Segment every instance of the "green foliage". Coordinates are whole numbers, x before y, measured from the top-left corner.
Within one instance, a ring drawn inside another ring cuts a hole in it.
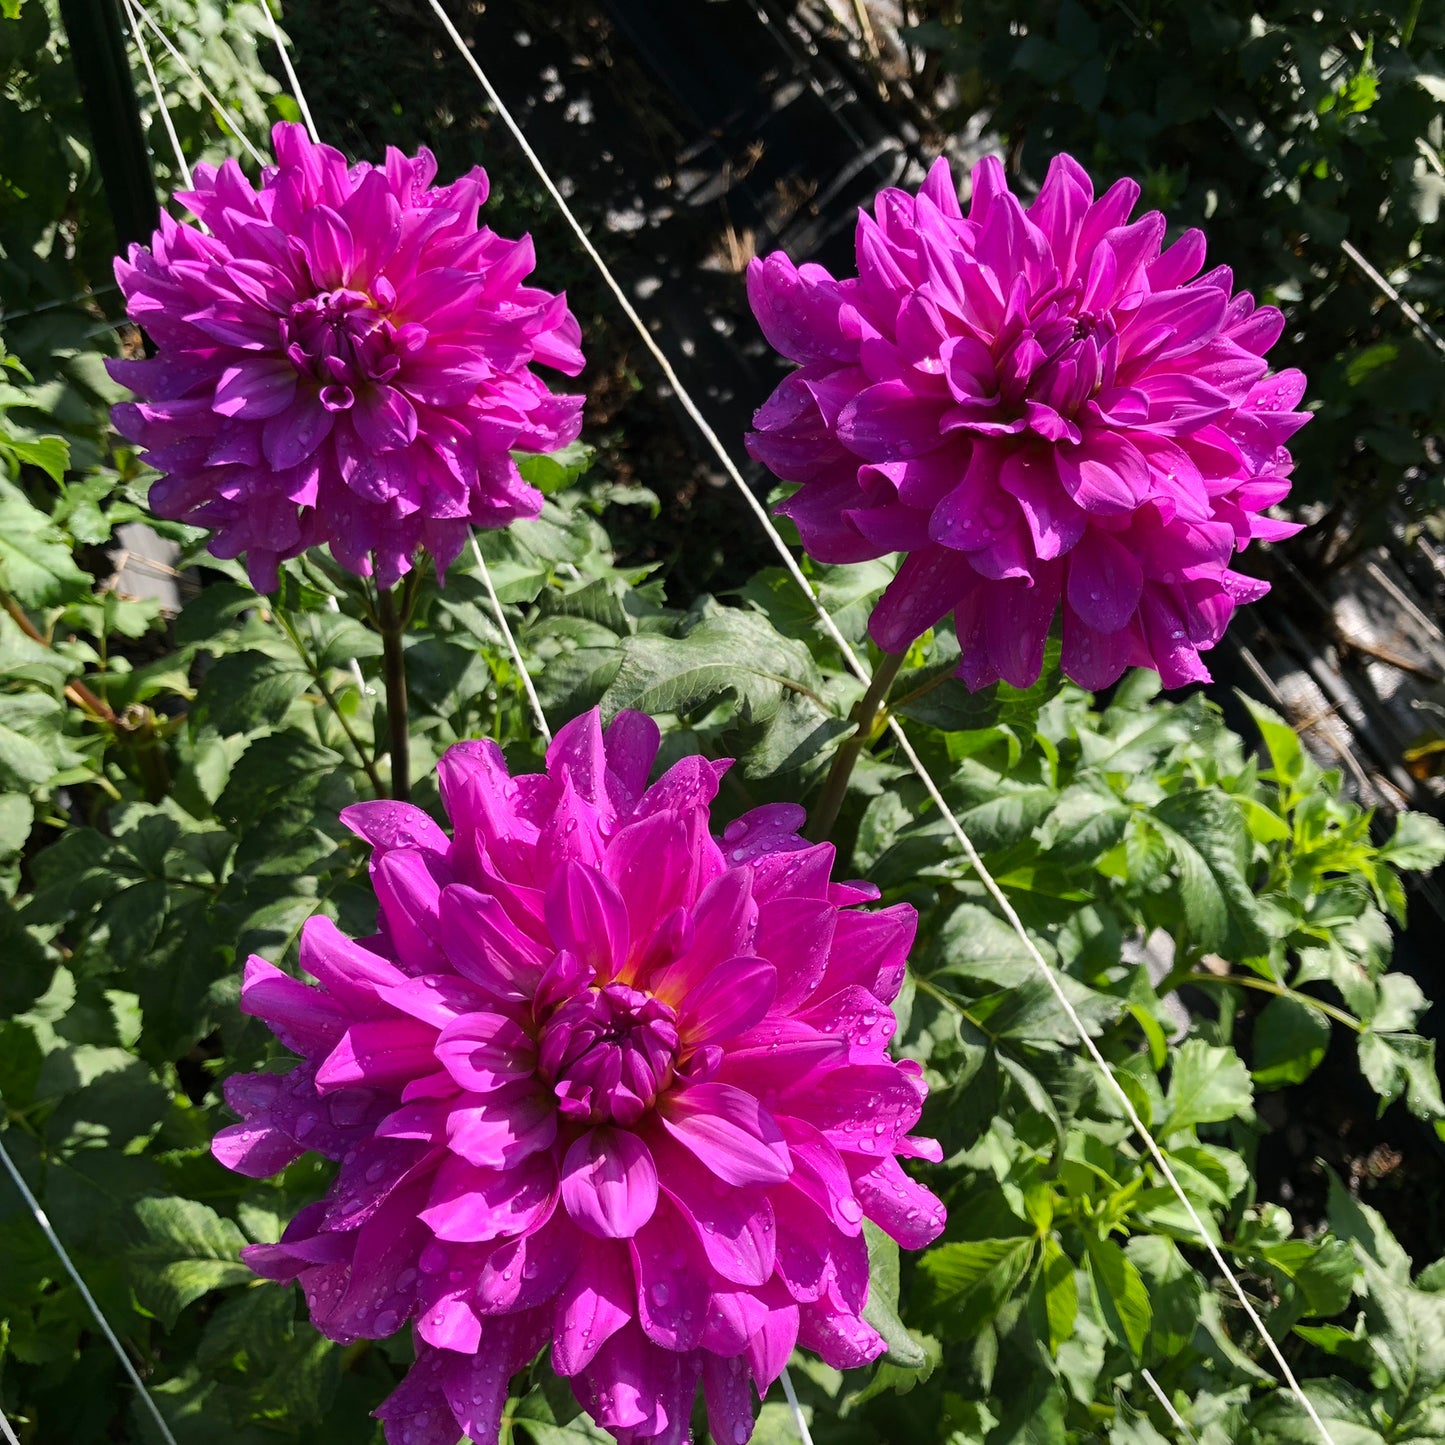
[[[1335,1179],[1326,1206],[1281,1205],[1259,1181],[1271,1130],[1326,1061],[1352,1060],[1378,1102],[1439,1128],[1445,1114],[1421,988],[1391,964],[1408,874],[1445,859],[1445,828],[1421,814],[1378,820],[1349,801],[1281,719],[1253,703],[1250,739],[1235,737],[1203,696],[1164,702],[1151,675],[1130,675],[1102,705],[1061,680],[1055,650],[1034,688],[963,689],[951,639],[928,635],[907,657],[892,704],[1058,983],[1055,992],[883,732],[862,753],[833,836],[843,867],[919,910],[918,940],[897,1013],[899,1050],[922,1066],[943,1163],[915,1166],[950,1206],[945,1237],[915,1258],[869,1226],[870,1320],[889,1348],[875,1367],[845,1375],[799,1356],[792,1372],[818,1445],[935,1441],[953,1445],[1154,1445],[1177,1434],[1142,1372],[1147,1369],[1202,1445],[1313,1439],[1199,1235],[1222,1251],[1339,1441],[1419,1442],[1445,1435],[1445,1263],[1417,1269],[1383,1217]],[[109,385],[95,316],[62,309],[22,319],[25,367],[0,359],[0,1133],[184,1443],[378,1439],[370,1414],[410,1358],[406,1339],[338,1348],[311,1329],[294,1291],[256,1281],[238,1258],[324,1191],[331,1166],[305,1158],[267,1182],[222,1171],[207,1142],[230,1119],[218,1086],[232,1072],[285,1066],[279,1045],[237,1009],[240,967],[252,951],[293,970],[301,925],[320,910],[360,937],[375,925],[363,847],[337,823],[341,807],[389,788],[386,705],[370,590],[317,555],[287,564],[277,596],[259,597],[188,528],[166,527],[207,581],[175,618],[117,592],[103,554],[119,524],[145,517],[145,475],[105,426]],[[1413,41],[1361,23],[1367,58],[1336,65],[1333,11],[1309,56],[1295,16],[1241,29],[1227,63],[1254,85],[1276,65],[1285,79],[1235,151],[1204,143],[1212,110],[1155,59],[1147,112],[1129,88],[1146,84],[1125,20],[1048,2],[1006,17],[992,2],[928,35],[958,62],[964,94],[1032,148],[1090,123],[1085,152],[1099,169],[1136,169],[1138,147],[1189,142],[1189,157],[1146,167],[1152,198],[1182,218],[1216,203],[1257,286],[1312,307],[1360,350],[1325,367],[1325,436],[1341,436],[1372,406],[1377,454],[1408,476],[1426,403],[1399,382],[1412,340],[1321,252],[1298,218],[1365,195],[1383,201],[1369,243],[1420,248],[1408,288],[1426,309],[1439,304],[1428,224],[1398,203],[1415,176],[1396,152],[1440,96],[1427,55],[1437,20],[1420,14]],[[604,523],[607,501],[656,502],[589,479],[586,447],[524,464],[549,499],[541,517],[478,541],[553,726],[589,707],[645,707],[663,726],[665,755],[733,756],[716,821],[776,798],[813,802],[862,691],[786,574],[764,571],[734,595],[671,609],[650,570],[617,565]],[[108,242],[46,0],[4,1],[0,62],[7,66],[0,285],[8,296],[66,295],[93,279]],[[26,1443],[149,1438],[81,1300],[12,1190],[0,1185],[0,1403]],[[543,747],[469,550],[439,590],[423,568],[407,585],[410,740],[418,801],[437,811],[433,763],[456,740],[491,735],[521,771],[539,767]],[[240,35],[257,33],[254,5],[172,0],[152,7],[256,134],[279,105]],[[550,1445],[603,1440],[542,1359],[516,1382],[503,1438]],[[891,564],[809,569],[819,596],[857,649]],[[187,147],[223,148],[203,99],[172,86]],[[1208,6],[1148,21],[1168,54],[1223,13]],[[795,1439],[789,1412],[769,1400],[753,1437],[764,1445]],[[1125,1104],[1081,1050],[1075,1019],[1116,1073]],[[1148,1126],[1188,1207],[1131,1125],[1130,1111]],[[1344,447],[1346,483],[1358,491],[1368,467]],[[970,80],[968,44],[993,57]]]
[[[1072,0],[929,0],[909,8],[920,21],[908,38],[929,53],[924,67],[940,133],[995,132],[1027,177],[1038,182],[1056,151],[1073,154],[1102,185],[1126,175],[1142,184],[1144,204],[1164,210],[1173,227],[1204,226],[1212,264],[1228,263],[1239,285],[1284,308],[1292,320],[1270,361],[1304,369],[1317,418],[1295,440],[1295,502],[1326,502],[1325,520],[1301,542],[1329,560],[1379,540],[1391,508],[1401,508],[1438,534],[1445,523],[1445,494],[1430,451],[1445,422],[1438,377],[1439,355],[1343,249],[1351,246],[1390,281],[1438,334],[1445,324],[1445,11],[1414,0],[1258,5],[1249,0],[1095,6]]]

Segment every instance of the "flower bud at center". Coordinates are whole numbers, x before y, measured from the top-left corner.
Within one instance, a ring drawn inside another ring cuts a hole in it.
[[[618,983],[587,990],[560,1006],[543,1028],[539,1046],[539,1073],[552,1083],[560,1112],[582,1123],[636,1124],[671,1080],[679,1041],[674,1009],[651,995]]]

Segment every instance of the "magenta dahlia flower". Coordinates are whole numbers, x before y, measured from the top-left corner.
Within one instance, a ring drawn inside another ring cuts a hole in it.
[[[581,369],[580,330],[562,296],[521,284],[535,264],[530,238],[508,241],[476,222],[489,185],[481,168],[442,188],[432,187],[436,162],[425,148],[412,160],[390,149],[383,166],[349,165],[339,151],[310,142],[301,126],[280,124],[272,132],[277,161],[254,190],[234,161],[196,168],[194,191],[178,194],[203,225],[182,225],[163,213],[150,250],[136,246],[115,268],[131,316],[159,349],[155,359],[109,362],[111,374],[142,399],[114,408],[115,424],[163,475],[150,490],[150,505],[157,514],[211,529],[214,554],[245,559],[258,590],[275,588],[278,562],[325,542],[341,565],[390,587],[424,546],[442,572],[463,546],[469,526],[496,527],[538,513],[542,496],[521,478],[510,452],[547,452],[574,440],[580,429],[581,397],[552,394],[530,368],[535,361],[574,375]]]
[[[897,653],[952,612],[961,652],[960,674],[972,689],[1000,679],[1024,687],[1039,677],[1045,638],[1062,604],[1063,670],[1088,689],[1109,685],[1130,665],[1154,667],[1170,687],[1209,677],[1198,655],[1218,642],[1235,606],[1262,596],[1267,585],[1230,569],[1233,554],[1253,538],[1282,539],[1298,529],[1264,514],[1287,495],[1292,460],[1283,443],[1306,421],[1299,371],[1269,375],[1263,356],[1282,331],[1282,313],[1235,293],[1227,267],[1202,275],[1204,235],[1191,230],[1161,253],[1166,220],[1155,211],[1129,222],[1140,188],[1124,179],[1096,201],[1088,176],[1070,157],[1056,157],[1036,201],[1027,209],[1009,192],[1001,163],[989,157],[974,168],[970,213],[963,217],[948,164],[939,159],[916,197],[886,189],[857,226],[858,277],[839,281],[815,264],[797,268],[779,252],[749,265],[749,299],[769,343],[799,364],[757,413],[750,454],[800,489],[784,504],[808,551],[824,562],[852,562],[899,551],[908,554],[869,622],[878,646]]]
[[[550,1341],[552,1363],[596,1421],[622,1441],[683,1442],[700,1380],[715,1440],[742,1444],[753,1431],[753,1391],[765,1392],[799,1342],[839,1369],[865,1364],[885,1347],[861,1314],[869,1288],[865,1215],[908,1248],[925,1246],[944,1226],[943,1206],[900,1167],[899,1157],[939,1158],[933,1141],[908,1137],[925,1095],[917,1066],[886,1054],[916,915],[906,904],[866,912],[875,888],[829,881],[834,849],[800,840],[801,808],[770,804],[709,835],[709,806],[728,763],[687,756],[649,788],[659,731],[646,715],[623,712],[604,733],[595,710],[564,728],[548,752],[548,773],[511,778],[493,742],[461,743],[442,758],[439,781],[453,836],[413,806],[390,802],[360,803],[342,817],[374,850],[371,871],[381,911],[378,936],[354,942],[321,916],[304,929],[300,963],[321,985],[311,988],[256,957],[248,961],[241,1003],[303,1059],[289,1074],[259,1073],[228,1080],[227,1101],[245,1119],[216,1136],[215,1156],[244,1175],[271,1175],[310,1149],[341,1163],[327,1197],[298,1213],[279,1244],[248,1247],[244,1258],[265,1277],[302,1282],[316,1327],[337,1341],[386,1336],[413,1317],[417,1364],[378,1412],[394,1445],[453,1445],[459,1434],[493,1445],[509,1378]]]

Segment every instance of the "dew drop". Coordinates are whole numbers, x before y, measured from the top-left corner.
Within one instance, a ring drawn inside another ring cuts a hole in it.
[[[863,1213],[862,1207],[856,1199],[850,1196],[840,1199],[836,1204],[837,1213],[845,1220],[850,1223],[857,1223],[861,1220]]]
[[[668,1304],[670,1297],[670,1291],[668,1286],[660,1280],[651,1286],[649,1292],[654,1304],[660,1307]]]
[[[396,1329],[398,1322],[398,1317],[395,1311],[387,1310],[378,1315],[375,1321],[375,1328],[380,1335],[384,1336],[389,1335]]]

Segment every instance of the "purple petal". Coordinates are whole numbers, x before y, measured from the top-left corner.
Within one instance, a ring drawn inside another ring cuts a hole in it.
[[[570,1147],[562,1166],[562,1200],[571,1218],[586,1231],[600,1238],[630,1238],[652,1217],[658,1198],[658,1174],[647,1146],[635,1135],[622,1129],[592,1128]]]
[[[778,1125],[753,1096],[732,1085],[704,1082],[665,1097],[658,1106],[658,1118],[666,1131],[723,1181],[740,1186],[780,1183],[788,1177],[792,1169],[787,1147]]]

